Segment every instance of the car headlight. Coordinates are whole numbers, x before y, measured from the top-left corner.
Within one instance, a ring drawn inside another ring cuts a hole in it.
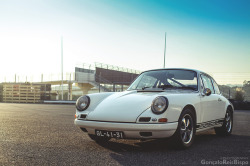
[[[89,96],[88,96],[84,95],[86,96],[79,97],[76,103],[76,106],[77,110],[82,111],[86,110],[88,107],[90,103],[90,99]]]
[[[161,114],[166,111],[166,110],[168,107],[168,99],[166,97],[162,96],[159,96],[155,98],[152,103],[151,108],[153,113],[157,114]]]

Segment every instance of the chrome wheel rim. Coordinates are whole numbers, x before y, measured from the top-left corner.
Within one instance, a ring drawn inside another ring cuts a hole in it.
[[[181,138],[183,142],[184,143],[186,144],[190,143],[191,139],[192,141],[193,133],[193,124],[192,117],[190,115],[186,114],[182,119],[180,129]]]
[[[226,126],[225,126],[228,133],[231,131],[232,123],[232,121],[231,116],[229,112],[227,112],[225,118]]]

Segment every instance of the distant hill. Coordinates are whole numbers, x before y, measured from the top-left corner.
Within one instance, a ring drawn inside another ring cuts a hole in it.
[[[243,84],[227,84],[224,86],[233,87],[243,87]]]
[[[244,83],[242,84],[231,84],[223,85],[219,85],[220,90],[223,96],[224,96],[229,99],[234,99],[236,91],[238,90],[239,91],[243,91],[244,96],[245,100],[250,101],[250,81],[244,81]]]

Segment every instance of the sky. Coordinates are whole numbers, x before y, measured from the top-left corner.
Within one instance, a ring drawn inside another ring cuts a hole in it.
[[[164,47],[164,36],[166,31],[166,67],[192,68],[211,73],[232,73],[241,75],[240,83],[245,75],[250,77],[250,1],[246,0],[164,0],[59,0],[0,0],[0,80],[4,77],[11,77],[15,74],[22,75],[38,75],[42,73],[61,73],[61,35],[63,38],[64,72],[74,71],[74,67],[78,64],[86,63],[90,64],[97,62],[134,69],[141,71],[163,67]]]

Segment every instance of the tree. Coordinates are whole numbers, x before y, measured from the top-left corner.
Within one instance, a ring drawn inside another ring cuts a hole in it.
[[[243,83],[243,87],[250,87],[250,81],[246,81],[246,79]]]
[[[240,101],[244,101],[244,94],[242,90],[236,90],[235,95],[235,100]]]
[[[250,81],[246,81],[246,79],[243,83],[243,88],[242,89],[245,93],[245,97],[244,95],[245,100],[250,101]]]

